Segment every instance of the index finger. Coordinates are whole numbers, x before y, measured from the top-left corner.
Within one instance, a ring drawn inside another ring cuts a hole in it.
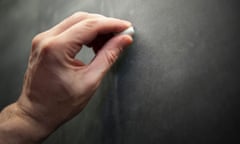
[[[97,14],[92,14],[85,12],[77,12],[72,15],[73,16],[68,17],[64,20],[52,28],[50,30],[52,34],[53,35],[57,35],[63,32],[68,29],[75,24],[79,23],[80,22],[85,19],[94,18],[102,18],[105,16]]]
[[[64,32],[62,33],[60,37],[67,43],[76,43],[81,45],[86,44],[88,44],[93,41],[96,37],[96,36],[104,34],[115,33],[120,32],[131,26],[131,23],[127,21],[122,20],[113,18],[94,18],[92,19],[87,19],[77,24],[76,24]]]

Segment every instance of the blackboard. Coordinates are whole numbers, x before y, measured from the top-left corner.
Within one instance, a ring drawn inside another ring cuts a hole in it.
[[[43,0],[39,1],[25,0],[1,0],[0,5],[1,20],[0,25],[0,44],[1,48],[0,61],[1,65],[0,98],[0,104],[1,108],[16,100],[20,93],[23,76],[25,71],[31,43],[31,39],[34,35],[51,27],[69,15],[77,11],[85,11],[103,14],[107,16],[125,19],[130,21],[134,24],[136,31],[133,43],[114,66],[104,79],[93,99],[82,113],[59,129],[46,140],[45,144],[51,144],[55,143],[62,144],[76,144],[80,143],[91,144],[155,144],[163,143],[172,144],[180,143],[188,144],[237,143],[239,135],[238,129],[239,125],[239,59],[240,38],[239,21],[239,0],[127,0],[74,0],[70,1],[60,0]],[[88,48],[77,56],[87,62],[94,55]]]

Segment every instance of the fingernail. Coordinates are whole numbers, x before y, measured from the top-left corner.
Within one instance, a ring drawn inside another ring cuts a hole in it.
[[[131,22],[124,20],[123,21],[127,26],[131,26],[133,24]]]

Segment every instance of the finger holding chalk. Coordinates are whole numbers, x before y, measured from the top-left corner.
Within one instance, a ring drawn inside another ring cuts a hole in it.
[[[132,27],[130,27],[125,30],[121,32],[116,34],[117,35],[128,35],[133,36],[135,32],[134,27],[130,26]]]

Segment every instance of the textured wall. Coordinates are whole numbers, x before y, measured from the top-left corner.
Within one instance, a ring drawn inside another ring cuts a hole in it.
[[[233,143],[237,141],[240,134],[237,130],[239,126],[240,104],[239,91],[240,79],[239,60],[240,37],[239,23],[240,13],[238,0],[120,0],[74,0],[70,1],[60,0],[43,0],[39,1],[25,0],[0,0],[0,46],[1,50],[0,57],[0,109],[17,99],[21,89],[22,79],[25,71],[32,37],[36,34],[51,27],[75,11],[85,11],[99,13],[109,16],[130,20],[135,26],[136,32],[134,44],[130,47],[107,75],[95,96],[85,110],[78,116],[58,130],[48,138],[45,144],[65,144],[69,143],[74,144],[82,143],[87,144],[157,144],[161,143],[173,144],[177,143],[192,144]],[[93,55],[89,49],[85,49],[79,56],[86,62],[90,60]]]

